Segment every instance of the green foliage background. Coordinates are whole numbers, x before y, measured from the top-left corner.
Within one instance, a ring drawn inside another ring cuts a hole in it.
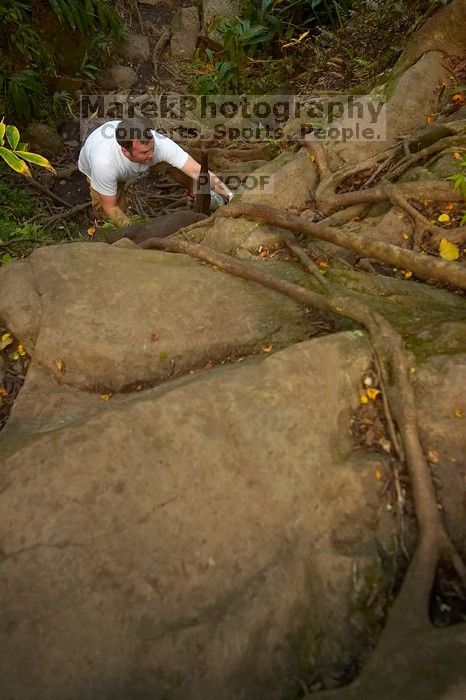
[[[0,0],[0,25],[2,29],[0,37],[0,112],[11,120],[24,125],[34,118],[46,118],[63,111],[72,101],[72,95],[66,89],[56,89],[64,77],[79,79],[93,78],[112,45],[121,41],[124,32],[122,22],[112,3],[107,0]]]

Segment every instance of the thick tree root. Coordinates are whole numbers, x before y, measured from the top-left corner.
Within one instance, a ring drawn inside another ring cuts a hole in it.
[[[327,241],[360,254],[365,257],[375,258],[402,270],[412,271],[416,276],[422,279],[435,279],[439,281],[466,290],[466,267],[461,264],[442,260],[383,242],[372,238],[366,235],[354,232],[349,233],[341,229],[332,227],[319,223],[311,223],[298,216],[281,212],[270,207],[242,204],[231,204],[218,210],[212,218],[226,217],[235,218],[244,217],[257,222],[274,226],[290,231],[303,234]]]

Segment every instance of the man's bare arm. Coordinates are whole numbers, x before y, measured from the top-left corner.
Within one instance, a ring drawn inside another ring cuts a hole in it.
[[[213,173],[209,170],[211,189],[224,197],[228,200],[231,198],[232,194],[226,185]],[[190,155],[185,165],[180,170],[191,178],[195,182],[197,182],[201,167]]]

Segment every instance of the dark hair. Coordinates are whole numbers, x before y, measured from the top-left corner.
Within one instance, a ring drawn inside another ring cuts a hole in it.
[[[136,117],[134,118],[121,120],[118,124],[115,131],[115,136],[118,143],[121,147],[131,152],[134,141],[146,142],[152,140],[153,137],[151,132],[152,128],[151,122],[147,119],[143,117]]]

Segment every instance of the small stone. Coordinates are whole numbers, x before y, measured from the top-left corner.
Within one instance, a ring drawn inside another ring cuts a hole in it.
[[[116,65],[110,70],[110,74],[113,80],[116,85],[116,89],[124,90],[133,87],[137,83],[138,79],[137,73],[132,68],[128,66],[124,66]]]
[[[147,36],[140,34],[130,34],[120,50],[120,55],[128,60],[140,60],[145,61],[149,59],[150,51],[149,41]]]

